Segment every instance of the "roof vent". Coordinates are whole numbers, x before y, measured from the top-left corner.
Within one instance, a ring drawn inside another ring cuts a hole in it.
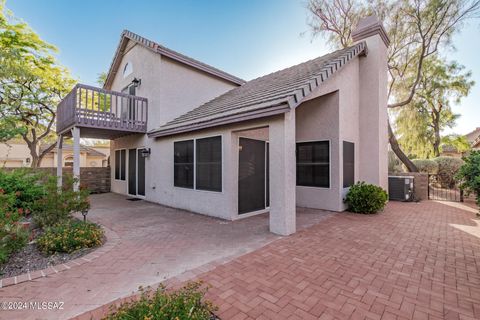
[[[364,18],[359,21],[357,28],[353,31],[352,36],[353,42],[357,42],[377,34],[379,35],[388,48],[390,41],[386,32],[382,24],[378,19],[376,15],[372,15]]]

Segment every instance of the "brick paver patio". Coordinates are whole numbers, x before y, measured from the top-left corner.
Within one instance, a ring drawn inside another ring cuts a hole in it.
[[[480,220],[474,220],[475,210],[455,203],[441,203],[425,201],[419,204],[391,202],[383,214],[370,216],[341,213],[293,236],[281,239],[251,253],[244,255],[199,277],[212,285],[208,297],[221,308],[218,314],[222,319],[464,319],[480,319]]]
[[[91,196],[92,209],[87,218],[105,226],[118,236],[115,246],[95,259],[78,266],[67,263],[71,268],[58,273],[54,273],[45,278],[41,278],[0,289],[0,301],[42,302],[43,301],[64,302],[64,309],[60,311],[27,310],[23,311],[0,311],[0,319],[67,319],[110,302],[121,297],[128,296],[140,286],[154,285],[164,280],[215,261],[227,261],[261,247],[279,237],[268,232],[268,214],[232,222],[225,221],[157,205],[143,201],[131,202],[123,196],[112,194]],[[300,229],[310,226],[328,217],[331,213],[314,210],[300,210],[297,219]]]
[[[92,198],[94,207],[91,218],[105,225],[118,234],[119,240],[115,247],[92,262],[49,277],[0,289],[0,300],[31,301],[65,301],[65,311],[0,312],[0,319],[66,319],[127,295],[141,285],[155,284],[167,278],[197,277],[212,285],[207,297],[220,307],[218,314],[223,320],[237,319],[480,319],[480,221],[474,219],[475,210],[462,204],[425,201],[419,204],[391,202],[383,213],[371,216],[342,213],[333,215],[322,211],[299,209],[297,220],[300,231],[293,236],[281,238],[268,233],[268,215],[250,218],[232,223],[159,206],[145,202],[129,202],[116,195],[109,194]],[[212,268],[204,267],[220,260],[223,263]],[[89,319],[91,314],[85,314],[81,319]]]

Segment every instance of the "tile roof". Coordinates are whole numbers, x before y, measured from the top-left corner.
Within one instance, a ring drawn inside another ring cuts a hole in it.
[[[465,135],[466,139],[471,143],[473,143],[476,139],[480,137],[480,127],[477,127],[476,129],[470,132]]]
[[[159,137],[211,127],[219,125],[284,113],[300,104],[304,98],[352,59],[367,50],[365,41],[355,45],[264,76],[250,81],[188,112],[158,128],[148,132],[149,137]]]
[[[121,39],[108,72],[104,87],[108,89],[110,87],[115,75],[119,68],[120,63],[128,41],[129,40],[141,45],[154,52],[170,58],[197,69],[228,81],[238,85],[245,83],[245,80],[239,78],[221,70],[199,61],[184,55],[143,37],[128,30],[124,30],[121,35]]]
[[[86,153],[91,156],[98,156],[105,157],[107,156],[103,153],[92,148],[81,144],[80,147],[80,152],[82,153]],[[72,151],[73,149],[73,145],[64,142],[62,148],[63,151]],[[46,148],[47,147],[41,146],[40,148],[40,152],[43,152]],[[50,152],[55,152],[57,149],[56,145],[55,148]]]

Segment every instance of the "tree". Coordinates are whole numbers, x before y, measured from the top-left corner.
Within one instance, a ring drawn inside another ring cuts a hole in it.
[[[5,1],[0,0],[0,111],[1,123],[0,127],[9,129],[8,139],[14,134],[19,134],[28,146],[32,159],[32,167],[38,167],[43,157],[55,147],[53,132],[56,114],[56,106],[69,91],[74,83],[66,69],[58,64],[53,54],[56,52],[56,48],[42,40],[26,23],[17,20],[12,13],[5,9]],[[39,147],[42,142],[48,142],[49,146],[40,152]]]
[[[474,193],[476,197],[476,202],[480,209],[480,151],[472,151],[468,156],[463,158],[465,163],[460,169],[456,177],[458,179],[461,181],[460,188],[467,191],[467,193]],[[480,217],[480,211],[476,214]]]
[[[434,56],[424,61],[422,74],[414,97],[410,103],[405,107],[400,109],[396,118],[396,126],[400,144],[405,152],[412,158],[427,158],[440,156],[440,149],[442,141],[441,133],[444,129],[453,127],[459,115],[452,112],[451,105],[459,103],[463,97],[467,96],[474,83],[471,79],[471,72],[462,72],[464,67],[455,62],[448,63]]]
[[[464,153],[470,150],[471,150],[471,145],[470,143],[465,136],[455,134],[451,134],[443,137],[442,138],[441,144],[442,152],[446,145],[454,148],[457,152],[462,153]]]
[[[365,1],[343,0],[310,0],[307,6],[310,16],[309,24],[312,30],[313,35],[324,35],[333,47],[345,47],[352,44],[351,33],[361,17],[374,12],[383,22],[391,42],[388,53],[388,62],[389,82],[388,93],[389,101],[388,108],[394,109],[407,106],[414,98],[421,78],[424,62],[428,57],[438,54],[438,49],[452,43],[452,35],[469,19],[478,17],[480,6],[480,0],[402,0],[398,1],[380,0]],[[409,171],[417,171],[416,167],[408,157],[401,149],[389,120],[388,127],[390,145],[397,156],[405,165]]]
[[[103,87],[106,81],[107,77],[107,73],[106,72],[102,72],[97,75],[97,84]]]

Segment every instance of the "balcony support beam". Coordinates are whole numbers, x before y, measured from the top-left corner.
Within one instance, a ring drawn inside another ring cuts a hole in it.
[[[73,190],[75,191],[79,191],[80,181],[80,128],[76,126],[75,125],[72,129],[73,145],[73,179],[74,177]]]
[[[60,188],[61,190],[63,181],[62,182],[63,176],[63,151],[62,153],[63,145],[63,136],[61,133],[59,136],[58,134],[57,145],[57,186],[59,190]]]

